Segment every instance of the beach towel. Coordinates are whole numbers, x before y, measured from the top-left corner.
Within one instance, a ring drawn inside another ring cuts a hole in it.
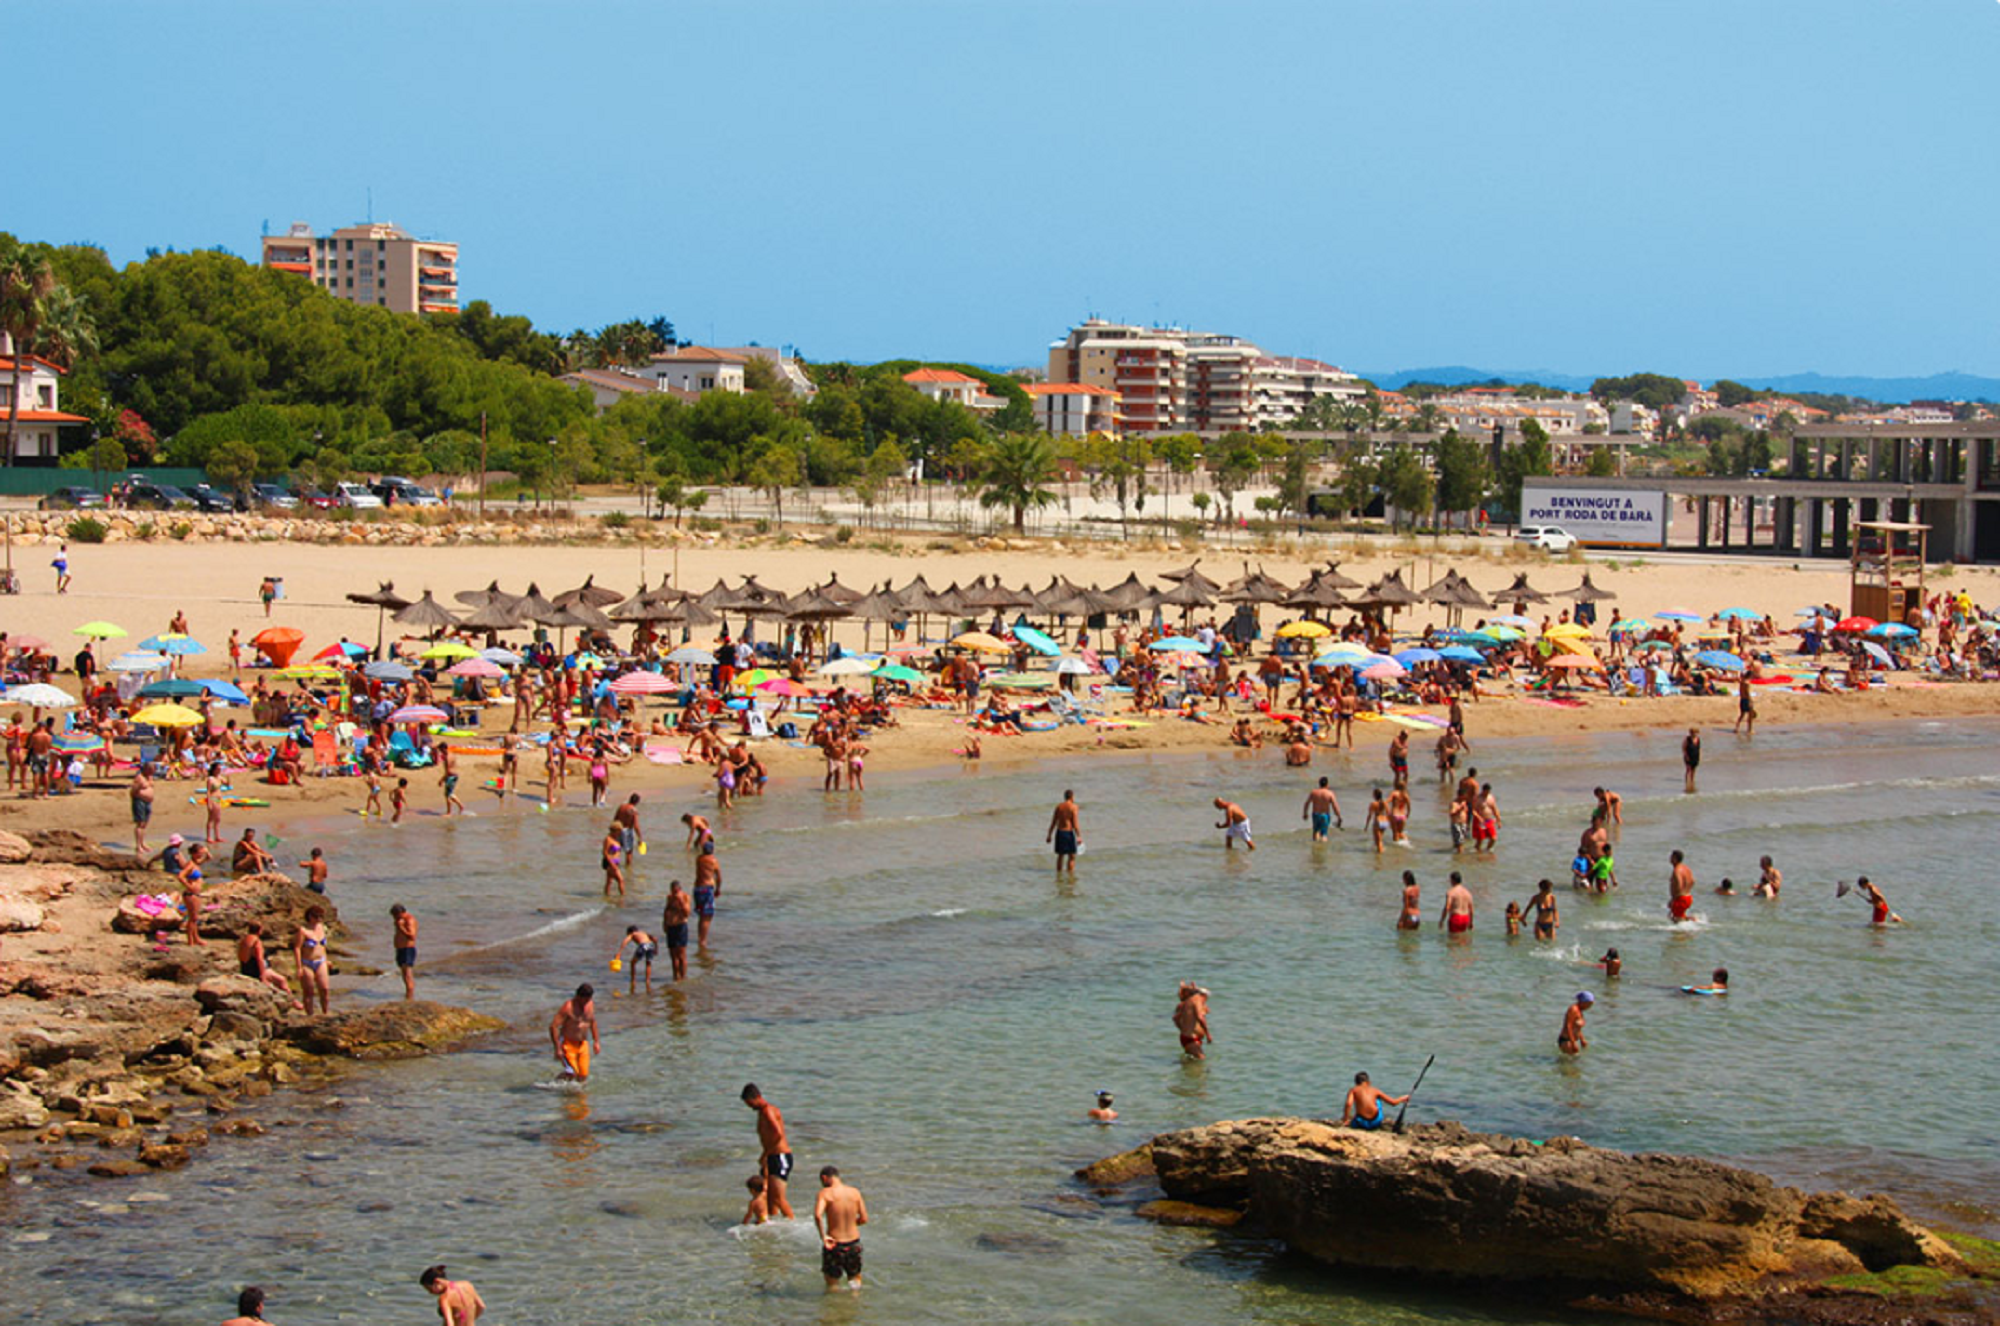
[[[669,746],[649,745],[644,748],[644,757],[651,763],[663,765],[674,765],[684,763],[683,753],[680,749]]]

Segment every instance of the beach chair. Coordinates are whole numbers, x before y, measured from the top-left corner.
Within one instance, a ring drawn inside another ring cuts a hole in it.
[[[762,709],[753,707],[746,713],[747,733],[751,739],[768,739],[772,734],[767,716]]]

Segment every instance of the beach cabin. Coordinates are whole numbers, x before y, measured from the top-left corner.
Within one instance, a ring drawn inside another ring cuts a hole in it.
[[[1910,623],[1913,610],[1920,614],[1923,607],[1928,524],[1879,521],[1855,521],[1851,555],[1850,616],[1865,616],[1883,623]]]

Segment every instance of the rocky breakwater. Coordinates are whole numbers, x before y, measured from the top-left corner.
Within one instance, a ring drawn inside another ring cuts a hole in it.
[[[683,543],[705,547],[719,540],[717,532],[682,529],[655,521],[568,518],[522,514],[481,520],[467,510],[427,511],[405,517],[386,511],[362,513],[205,513],[193,511],[98,510],[13,514],[14,542],[28,547],[72,538],[71,523],[85,518],[102,527],[102,543],[257,543],[276,542],[427,547],[463,545],[586,543],[671,545]]]
[[[309,1018],[270,985],[237,974],[234,940],[256,921],[277,953],[309,905],[331,906],[281,873],[211,881],[200,948],[180,943],[178,918],[138,904],[138,898],[173,894],[172,882],[157,870],[65,830],[0,835],[0,1171],[43,1165],[112,1177],[180,1166],[215,1134],[257,1136],[264,1126],[240,1113],[243,1105],[283,1087],[326,1079],[343,1060],[401,1057],[441,1050],[502,1025],[477,1013],[429,1002],[349,1005],[331,1017]],[[335,915],[334,975],[342,966]]]
[[[1401,1136],[1344,1129],[1322,1121],[1273,1118],[1228,1122],[1161,1135],[1141,1149],[1080,1172],[1084,1181],[1108,1188],[1154,1175],[1172,1217],[1215,1207],[1223,1225],[1233,1216],[1331,1266],[1497,1283],[1614,1309],[1692,1320],[1881,1321],[1908,1319],[1895,1290],[1921,1288],[1931,1303],[1924,1321],[1994,1320],[1995,1245],[1937,1234],[1910,1221],[1888,1198],[1801,1192],[1749,1171],[1697,1158],[1601,1150],[1567,1137],[1538,1142],[1470,1131],[1456,1124],[1428,1125]]]

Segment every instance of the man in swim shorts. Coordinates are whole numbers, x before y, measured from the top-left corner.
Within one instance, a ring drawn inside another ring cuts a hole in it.
[[[417,943],[418,920],[403,904],[397,903],[390,908],[394,929],[394,955],[396,967],[403,981],[406,1001],[414,999],[414,969],[417,957]]]
[[[1405,1105],[1409,1099],[1407,1095],[1399,1097],[1387,1095],[1373,1086],[1367,1072],[1358,1072],[1346,1097],[1340,1126],[1372,1131],[1380,1129],[1388,1122],[1382,1108],[1384,1104]]]
[[[456,753],[447,742],[439,741],[436,747],[437,757],[441,771],[440,781],[445,803],[443,814],[448,817],[455,811],[461,815],[465,814],[465,806],[456,795],[459,778]]]
[[[1890,924],[1901,924],[1904,919],[1892,911],[1880,889],[1865,876],[1860,876],[1856,888],[1872,905],[1871,925],[1878,927],[1885,927]]]
[[[1679,923],[1685,920],[1691,907],[1695,882],[1691,869],[1685,864],[1683,851],[1676,849],[1670,853],[1671,870],[1670,874],[1668,911],[1673,922]]]
[[[823,1245],[821,1268],[828,1292],[840,1288],[844,1282],[857,1291],[862,1285],[863,1256],[858,1227],[870,1222],[865,1202],[858,1190],[844,1183],[837,1168],[829,1165],[820,1170],[821,1189],[815,1201],[814,1221]]]
[[[662,925],[671,960],[673,979],[677,982],[686,979],[689,920],[692,909],[691,900],[678,879],[671,881],[662,916]]]
[[[1330,789],[1328,777],[1319,777],[1318,786],[1307,795],[1301,816],[1310,820],[1313,842],[1327,842],[1329,828],[1341,822],[1340,809],[1336,794]]]
[[[1204,1059],[1203,1045],[1214,1040],[1207,1021],[1207,992],[1192,982],[1182,981],[1179,988],[1179,998],[1172,1018],[1178,1032],[1181,1049],[1189,1059]]]
[[[1392,776],[1392,787],[1401,788],[1408,783],[1408,756],[1409,738],[1407,732],[1399,730],[1393,738],[1388,751],[1388,760]]]
[[[591,1052],[601,1053],[593,1001],[594,989],[589,983],[578,986],[573,997],[559,1006],[550,1028],[551,1043],[557,1060],[563,1067],[563,1080],[582,1083],[589,1078]]]
[[[1057,873],[1074,873],[1080,833],[1079,809],[1074,799],[1074,791],[1066,789],[1062,800],[1054,810],[1045,838],[1045,843],[1053,842]]]
[[[1453,935],[1469,933],[1473,929],[1474,917],[1474,902],[1472,894],[1463,882],[1460,872],[1452,871],[1439,925]]]
[[[716,901],[722,881],[719,863],[714,853],[712,840],[707,840],[696,860],[692,897],[693,909],[698,919],[697,940],[701,948],[707,946],[711,924],[715,915]]]
[[[760,1166],[766,1177],[766,1192],[772,1214],[791,1220],[794,1214],[786,1195],[786,1182],[793,1168],[794,1158],[789,1149],[783,1117],[777,1107],[765,1098],[755,1084],[746,1084],[740,1094],[742,1101],[758,1115],[756,1125],[761,1149]]]
[[[1214,827],[1224,831],[1225,850],[1233,850],[1234,841],[1242,841],[1250,851],[1254,852],[1255,845],[1252,839],[1247,813],[1234,803],[1219,797],[1214,799],[1214,807],[1224,813],[1225,818]]]
[[[658,952],[658,944],[654,937],[635,925],[628,925],[625,934],[614,955],[614,959],[623,954],[628,946],[632,949],[629,968],[628,994],[635,992],[640,966],[644,966],[647,985],[650,991],[652,963]]]
[[[631,793],[625,802],[614,811],[613,823],[619,833],[625,862],[629,865],[635,861],[642,841],[638,810],[641,794]]]

